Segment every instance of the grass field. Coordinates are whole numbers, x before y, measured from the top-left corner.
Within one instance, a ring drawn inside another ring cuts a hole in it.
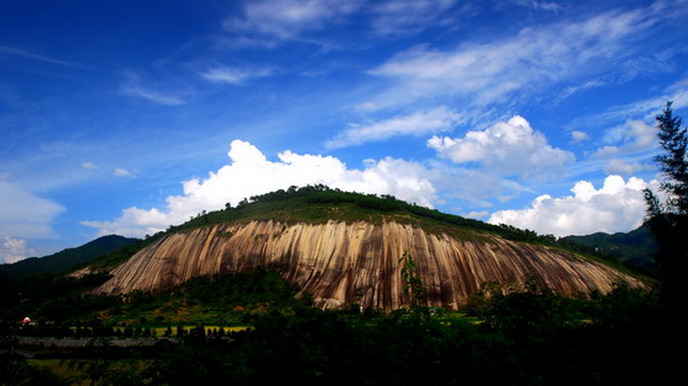
[[[224,330],[225,333],[236,332],[248,330],[253,328],[250,326],[226,326],[208,325],[203,326],[205,334],[211,333],[215,330]],[[151,327],[150,330],[152,334],[159,337],[164,335],[168,328],[169,327]],[[184,325],[178,327],[182,327],[185,333],[189,333],[193,329],[197,327],[196,325]],[[125,331],[125,327],[115,327],[113,328],[117,333],[122,333]],[[177,326],[172,327],[173,334],[176,334]],[[76,329],[73,326],[72,329]]]

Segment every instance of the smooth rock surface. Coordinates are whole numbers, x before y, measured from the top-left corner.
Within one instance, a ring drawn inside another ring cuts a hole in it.
[[[594,291],[605,293],[611,290],[614,282],[625,281],[634,286],[644,286],[640,281],[603,264],[573,254],[548,247],[505,240],[496,235],[482,234],[461,239],[444,234],[432,234],[412,225],[393,222],[374,224],[363,222],[348,223],[331,221],[325,224],[287,224],[271,221],[254,221],[246,224],[223,224],[172,234],[147,247],[110,272],[114,276],[95,291],[101,293],[125,293],[135,290],[153,290],[171,287],[199,275],[251,270],[257,267],[271,267],[281,272],[286,279],[299,284],[302,289],[311,293],[319,306],[332,307],[357,302],[363,307],[391,309],[406,305],[410,302],[403,290],[398,259],[405,252],[411,253],[416,261],[426,293],[424,301],[427,305],[456,309],[487,282],[496,282],[506,289],[520,286],[529,274],[558,294],[588,297]]]

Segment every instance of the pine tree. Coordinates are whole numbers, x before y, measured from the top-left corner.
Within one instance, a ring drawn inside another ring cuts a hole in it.
[[[646,202],[648,206],[647,213],[648,221],[659,245],[659,252],[655,259],[659,265],[662,284],[661,293],[663,304],[670,312],[676,311],[681,298],[680,293],[683,287],[681,281],[686,271],[686,263],[688,259],[688,250],[685,246],[685,242],[688,238],[688,161],[687,154],[688,138],[686,128],[681,128],[681,117],[673,117],[672,103],[668,102],[663,112],[656,117],[657,122],[658,136],[663,153],[655,157],[664,178],[659,188],[668,196],[663,202],[650,190],[645,191]]]
[[[669,213],[680,215],[688,215],[688,161],[686,152],[688,143],[688,139],[686,135],[686,128],[681,128],[681,117],[674,117],[671,108],[672,104],[670,101],[661,115],[657,116],[658,127],[659,132],[660,146],[666,153],[658,156],[654,159],[659,163],[662,172],[666,180],[662,182],[661,189],[669,195],[665,204],[665,211]]]

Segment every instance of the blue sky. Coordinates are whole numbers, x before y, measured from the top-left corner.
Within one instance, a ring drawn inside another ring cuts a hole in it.
[[[4,1],[0,3],[0,261],[8,262],[77,245],[109,232],[139,237],[184,221],[202,210],[217,209],[251,195],[295,185],[317,183],[369,193],[384,193],[452,213],[561,235],[632,230],[641,223],[644,210],[641,189],[656,186],[660,177],[652,160],[657,151],[653,116],[671,99],[678,114],[685,115],[688,103],[687,1],[461,1],[457,0],[381,1],[334,0],[232,1]]]

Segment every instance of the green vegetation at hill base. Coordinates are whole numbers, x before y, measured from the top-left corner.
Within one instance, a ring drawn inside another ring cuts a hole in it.
[[[0,320],[6,321],[21,320],[24,316],[37,317],[43,317],[47,320],[55,321],[70,320],[81,315],[87,310],[105,309],[116,304],[116,298],[90,295],[86,292],[106,281],[110,275],[103,273],[96,273],[77,278],[60,275],[49,275],[37,276],[10,282],[0,282],[0,289],[4,296],[0,297]]]
[[[562,384],[620,384],[662,380],[671,364],[661,349],[670,334],[664,328],[655,293],[620,286],[608,295],[589,300],[566,299],[542,290],[531,282],[520,292],[507,295],[478,294],[465,311],[468,315],[421,307],[384,312],[369,309],[361,311],[355,304],[345,310],[325,311],[310,307],[307,301],[276,302],[277,307],[266,307],[246,313],[245,321],[254,328],[232,334],[226,339],[191,330],[176,343],[163,341],[152,347],[112,348],[96,346],[79,350],[44,352],[36,360],[63,359],[59,362],[42,362],[40,368],[54,371],[54,382],[64,381],[75,382],[74,376],[99,384],[233,384],[246,385],[273,382],[309,385],[390,384],[407,385],[428,384],[447,385],[477,381],[484,385]],[[223,303],[223,288],[250,288],[249,282],[273,282],[269,272],[252,275],[219,277],[173,290],[189,299],[202,299],[210,303]],[[0,382],[14,384],[32,376],[31,365],[19,359],[7,364],[7,358],[2,365],[13,370],[1,375]],[[139,305],[158,305],[171,294],[161,294],[161,299],[141,301]],[[258,295],[249,289],[247,297]],[[42,373],[43,380],[49,379],[50,374]]]
[[[216,324],[224,326],[241,325],[245,323],[246,315],[269,310],[286,310],[301,301],[295,298],[299,288],[284,280],[278,272],[262,269],[258,269],[248,273],[230,273],[194,278],[176,287],[153,294],[141,291],[134,292],[126,296],[124,302],[107,310],[107,315],[100,313],[99,318],[112,325],[126,325],[133,324],[151,326],[189,324],[200,325]]]
[[[295,298],[299,288],[284,280],[277,272],[264,269],[259,269],[248,273],[230,273],[194,278],[174,288],[154,293],[139,291],[123,296],[92,295],[85,292],[107,280],[108,275],[102,273],[87,275],[80,278],[65,277],[45,278],[39,281],[14,283],[3,288],[6,295],[0,301],[0,319],[5,321],[18,320],[28,315],[35,321],[55,323],[65,326],[83,325],[90,326],[104,326],[129,325],[145,327],[176,326],[180,324],[214,324],[226,326],[240,325],[247,314],[276,309],[288,309],[301,300]]]

